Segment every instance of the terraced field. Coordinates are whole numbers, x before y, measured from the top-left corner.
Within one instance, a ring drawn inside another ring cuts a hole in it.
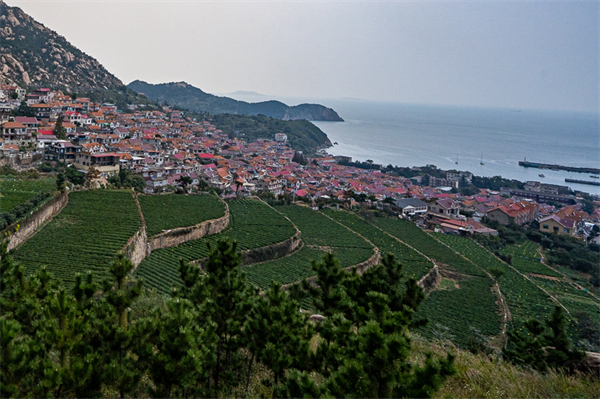
[[[321,213],[304,206],[280,206],[275,209],[285,214],[288,218],[293,221],[302,233],[303,240],[307,245],[314,246],[337,247],[348,248],[367,248],[371,249],[372,245],[368,243],[365,239],[336,222],[328,218]]]
[[[385,218],[375,218],[374,223],[389,233],[438,262],[446,265],[452,270],[469,275],[475,276],[488,277],[483,271],[465,259],[452,249],[441,243],[433,237],[412,223],[404,220]]]
[[[129,191],[96,190],[92,191],[73,192],[69,196],[69,202],[65,209],[35,235],[16,250],[14,254],[15,259],[24,265],[30,274],[45,264],[49,271],[69,285],[75,281],[75,274],[91,270],[100,279],[107,277],[108,266],[115,255],[141,227],[141,221],[134,199]]]
[[[465,345],[473,334],[470,327],[474,327],[485,335],[491,337],[500,333],[501,327],[501,312],[499,306],[496,302],[498,298],[492,290],[493,282],[484,271],[462,256],[413,224],[403,220],[380,218],[375,218],[371,222],[382,230],[404,242],[442,266],[441,271],[449,283],[446,288],[439,287],[428,293],[425,300],[419,310],[419,314],[427,318],[429,322],[427,326],[416,329],[420,333],[429,338],[439,337],[440,331],[444,331],[458,345]]]
[[[543,320],[553,311],[555,304],[546,293],[539,288],[530,280],[523,276],[473,241],[467,238],[439,234],[437,238],[443,241],[476,264],[495,275],[501,291],[504,295],[512,318],[512,328],[520,329],[527,320],[533,318]]]
[[[600,322],[600,302],[590,294],[573,284],[567,281],[533,276],[531,277],[535,284],[541,287],[553,296],[568,309],[572,317],[577,317],[578,312],[583,312],[587,313],[594,319]]]
[[[419,333],[429,338],[439,337],[439,331],[445,331],[455,344],[465,346],[473,333],[469,327],[474,327],[487,336],[492,337],[500,333],[501,323],[500,309],[496,303],[497,298],[492,291],[492,280],[481,270],[449,248],[439,242],[417,227],[407,222],[392,220],[386,221],[375,219],[376,223],[372,224],[348,212],[328,210],[325,213],[368,238],[372,242],[384,253],[392,253],[403,265],[407,276],[419,279],[429,272],[434,264],[422,255],[447,265],[447,269],[453,271],[452,279],[444,279],[449,284],[429,292],[418,312],[419,316],[427,318],[429,322],[427,326],[416,329]],[[420,251],[423,255],[398,241],[394,236]]]
[[[523,245],[509,245],[501,251],[504,255],[511,255],[511,265],[513,266],[519,271],[526,274],[531,273],[561,278],[563,276],[540,262],[540,254],[536,250],[538,245],[531,241],[527,240]]]
[[[471,327],[477,329],[483,334],[489,337],[497,336],[501,330],[501,318],[500,310],[496,302],[497,298],[492,291],[492,279],[476,276],[467,276],[463,275],[452,280],[445,280],[449,283],[444,287],[439,287],[428,294],[418,311],[418,315],[428,319],[428,325],[416,329],[419,333],[429,338],[447,338],[457,345],[465,347],[469,339],[474,337]],[[446,337],[440,336],[440,333],[445,331],[449,333]]]
[[[289,256],[274,260],[248,266],[243,268],[247,275],[247,281],[256,286],[262,290],[267,289],[272,280],[282,284],[290,284],[304,279],[314,275],[311,265],[313,260],[318,260],[324,256],[326,252],[309,246],[305,246]]]
[[[218,239],[225,238],[237,241],[239,250],[246,250],[264,247],[281,242],[293,236],[296,232],[294,226],[283,216],[262,202],[254,199],[244,199],[244,200],[228,202],[230,213],[230,226],[221,233],[205,237],[199,240],[190,241],[175,247],[155,250],[152,254],[142,261],[136,270],[135,275],[145,279],[147,285],[163,293],[168,293],[173,286],[181,285],[181,281],[178,269],[180,259],[189,262],[205,258],[209,253],[207,243],[215,243]]]
[[[21,204],[33,197],[42,193],[52,193],[56,188],[55,180],[51,178],[28,180],[8,179],[0,178],[0,212],[8,212],[16,206]]]
[[[397,261],[403,265],[403,269],[406,278],[413,278],[418,280],[427,274],[433,266],[432,262],[414,250],[400,242],[376,227],[355,215],[346,211],[326,210],[324,213],[339,222],[343,224],[364,237],[367,237],[380,251],[382,255],[392,253]]]
[[[312,269],[312,261],[320,261],[327,252],[318,248],[305,246],[289,256],[274,260],[247,266],[243,269],[247,274],[247,281],[263,290],[268,288],[272,280],[284,284],[289,284],[298,282],[307,278],[315,276],[315,272]],[[362,262],[362,259],[370,257],[373,253],[371,249],[363,248],[343,248],[338,247],[330,249],[340,263],[341,268],[347,268]]]
[[[139,196],[138,198],[146,224],[148,237],[151,237],[164,231],[181,227],[193,226],[208,220],[215,219],[223,216],[225,211],[225,205],[215,195],[184,195],[168,194],[166,195],[149,195]]]

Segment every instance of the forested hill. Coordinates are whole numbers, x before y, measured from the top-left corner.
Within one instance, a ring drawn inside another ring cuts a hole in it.
[[[262,115],[254,115],[250,116],[242,115],[222,114],[210,115],[211,122],[224,132],[231,136],[239,135],[243,139],[250,142],[263,138],[272,140],[275,134],[281,132],[287,134],[290,146],[294,149],[303,151],[307,153],[312,153],[320,147],[326,147],[332,144],[326,134],[313,124],[305,120],[285,121]]]
[[[137,80],[127,86],[139,93],[142,93],[152,100],[163,102],[181,107],[197,112],[213,114],[219,114],[223,113],[245,115],[263,115],[284,120],[344,121],[333,109],[317,104],[302,104],[295,106],[289,106],[279,101],[267,101],[255,103],[250,103],[229,98],[216,96],[205,92],[184,82],[156,84],[157,85]]]

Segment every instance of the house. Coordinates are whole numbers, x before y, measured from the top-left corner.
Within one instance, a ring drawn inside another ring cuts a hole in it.
[[[460,207],[459,203],[450,198],[445,198],[437,200],[435,203],[428,205],[428,213],[432,216],[443,216],[453,218],[459,218],[460,212]]]
[[[510,205],[501,205],[487,212],[487,217],[492,220],[498,221],[500,224],[507,225],[514,223],[520,225],[534,221],[538,216],[538,206],[537,204],[524,201],[516,202]]]
[[[27,127],[23,124],[18,122],[10,121],[9,122],[5,122],[0,125],[0,130],[1,138],[6,141],[30,141],[32,138],[31,133],[27,131]]]
[[[574,236],[577,230],[577,225],[574,220],[563,219],[556,215],[552,215],[539,220],[539,231],[543,233],[555,233],[559,235],[565,235]]]
[[[57,140],[47,146],[44,156],[45,161],[60,161],[70,163],[74,163],[76,159],[76,155],[81,151],[81,147],[73,145],[71,142],[64,140]]]
[[[427,213],[427,203],[424,202],[416,198],[405,198],[394,201],[394,206],[398,208],[402,215],[418,215]]]
[[[91,167],[95,167],[100,172],[101,176],[105,178],[113,175],[119,172],[120,166],[120,157],[118,154],[110,153],[100,153],[96,154],[85,151],[79,151],[76,155],[74,166],[82,172],[87,173]]]
[[[17,116],[14,121],[22,124],[25,125],[26,129],[27,132],[32,133],[37,133],[40,124],[36,117],[23,117]]]

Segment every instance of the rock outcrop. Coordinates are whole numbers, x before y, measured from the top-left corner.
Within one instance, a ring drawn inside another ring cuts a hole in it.
[[[98,90],[125,90],[123,82],[110,73],[95,59],[84,53],[72,45],[62,36],[38,22],[17,7],[10,7],[0,0],[0,81],[22,85],[46,86],[73,92],[88,92]]]

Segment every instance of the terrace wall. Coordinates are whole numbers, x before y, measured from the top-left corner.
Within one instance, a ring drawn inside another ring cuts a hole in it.
[[[430,272],[418,281],[418,285],[426,291],[430,291],[436,287],[441,281],[442,276],[439,272],[438,266],[434,265]]]
[[[142,211],[136,196],[134,196],[143,222],[143,226],[128,242],[122,249],[136,267],[155,249],[166,248],[176,246],[191,240],[196,240],[208,235],[219,233],[228,227],[230,219],[229,216],[229,208],[225,202],[225,215],[219,218],[205,221],[194,226],[184,227],[171,230],[154,236],[148,239]]]
[[[297,232],[291,237],[279,243],[268,246],[242,251],[242,265],[246,266],[252,264],[268,261],[280,258],[290,254],[301,244],[301,232],[297,230]],[[196,264],[203,270],[209,257],[205,258],[190,262],[190,264]]]
[[[355,267],[357,271],[360,276],[363,272],[369,268],[373,266],[378,264],[380,261],[380,252],[378,248],[374,246],[374,255],[365,261],[345,269],[347,270],[351,270]]]
[[[19,222],[20,228],[16,231],[12,232],[8,246],[8,250],[12,250],[22,244],[35,235],[39,228],[61,212],[68,203],[68,192],[56,194],[54,198],[44,204],[28,218],[23,219]]]
[[[148,241],[148,253],[156,249],[176,246],[191,240],[197,240],[207,235],[215,234],[220,232],[227,228],[230,220],[228,206],[225,210],[225,215],[220,218],[205,221],[194,226],[175,229],[152,237]]]
[[[242,252],[242,264],[245,265],[276,259],[287,255],[294,251],[301,242],[301,234],[299,230],[291,237],[279,243],[264,247],[247,250]]]
[[[139,265],[142,261],[148,254],[147,249],[148,247],[146,231],[145,227],[142,227],[136,234],[129,239],[127,245],[122,249],[126,257],[128,257],[135,266]]]
[[[361,275],[369,268],[376,265],[380,262],[380,256],[381,258],[380,252],[378,248],[374,248],[374,254],[367,260],[355,265],[343,269],[350,273],[354,269],[356,269],[358,274]],[[307,281],[314,287],[317,287],[317,276],[313,276],[305,279]],[[291,283],[281,286],[286,289],[292,286],[297,284],[300,282],[295,282]]]

